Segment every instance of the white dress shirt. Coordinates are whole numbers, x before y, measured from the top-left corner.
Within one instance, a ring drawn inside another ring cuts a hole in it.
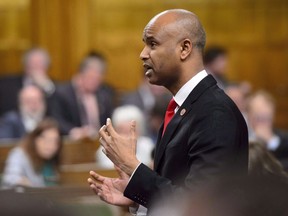
[[[176,113],[178,111],[179,107],[181,107],[184,102],[195,87],[208,75],[206,71],[204,70],[203,70],[199,72],[194,76],[187,82],[186,82],[176,94],[173,98],[177,104],[178,106],[176,107],[174,112]],[[147,209],[144,207],[140,205],[138,209],[133,208],[129,208],[131,214],[133,215],[142,216],[146,216],[147,214]],[[129,181],[132,179],[134,174],[140,165],[142,163],[139,163],[139,164],[134,171],[131,176]]]

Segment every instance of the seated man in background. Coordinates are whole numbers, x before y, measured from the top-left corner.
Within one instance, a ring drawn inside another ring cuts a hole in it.
[[[154,107],[159,105],[156,103],[161,103],[165,107],[164,114],[166,109],[166,108],[171,98],[171,96],[167,90],[162,86],[151,85],[147,80],[144,76],[139,87],[134,91],[124,94],[120,102],[121,105],[133,105],[138,107],[143,113],[146,116],[152,117],[152,112],[154,111]],[[156,131],[155,131],[153,127],[154,127],[153,123],[157,123],[155,121],[151,121],[149,120],[154,120],[154,118],[152,119],[146,118],[145,123],[146,126],[144,134],[149,136],[154,140],[156,141],[158,132],[163,120],[161,115],[161,121],[160,125],[156,125]],[[156,136],[154,133],[156,132]]]
[[[136,154],[140,161],[146,165],[150,166],[151,162],[151,153],[155,146],[150,138],[143,135],[145,130],[145,125],[144,116],[140,109],[135,106],[129,105],[125,105],[127,106],[122,106],[115,109],[112,116],[112,120],[114,124],[116,131],[120,134],[125,136],[130,134],[130,124],[132,120],[135,120],[137,125],[137,147]],[[102,167],[114,169],[114,166],[110,159],[102,153],[103,147],[100,147],[96,153],[97,161]]]
[[[264,91],[258,91],[250,97],[249,102],[248,100],[247,115],[249,132],[249,136],[250,140],[254,140],[262,142],[268,150],[274,154],[277,159],[281,162],[285,170],[288,170],[288,137],[287,133],[274,129],[273,125],[274,121],[275,109],[275,103],[273,97],[268,93]]]
[[[53,108],[51,111],[52,116],[59,121],[62,134],[69,135],[72,139],[76,140],[88,137],[94,137],[97,133],[101,125],[105,123],[106,119],[111,116],[113,105],[113,98],[110,93],[106,88],[102,88],[102,84],[106,69],[106,61],[102,55],[93,53],[93,55],[89,55],[85,57],[80,65],[78,72],[71,81],[58,87],[55,93],[53,103]]]
[[[156,97],[167,96],[170,101],[171,97],[168,92],[164,87],[160,86],[151,85],[147,80],[144,76],[140,85],[137,90],[128,93],[123,95],[121,99],[121,104],[124,105],[132,105],[136,106],[144,112],[144,114],[149,114],[150,112],[153,108],[156,102]]]
[[[216,80],[218,84],[218,85],[221,89],[225,89],[228,85],[228,81],[226,77],[226,69],[228,60],[227,51],[222,47],[218,46],[214,46],[206,49],[204,53],[204,57],[203,57],[205,68],[206,69],[208,73],[212,74],[213,76]]]
[[[39,122],[45,117],[46,109],[45,97],[43,93],[38,87],[32,85],[23,88],[19,93],[19,102],[19,106],[18,110],[12,111],[5,114],[0,120],[0,139],[17,139],[22,137],[28,132],[30,132],[35,129]]]
[[[30,187],[42,187],[55,185],[58,179],[58,168],[60,160],[60,153],[62,145],[58,124],[53,119],[45,119],[30,133],[23,139],[20,145],[11,150],[5,164],[5,167],[2,180],[2,187],[13,187],[19,185]]]
[[[51,80],[48,75],[48,70],[50,66],[50,58],[48,54],[45,50],[38,48],[34,48],[27,51],[23,56],[22,62],[23,64],[23,74],[16,76],[9,76],[0,78],[0,115],[6,112],[17,109],[18,102],[17,97],[20,90],[25,86],[34,85],[40,88],[45,94],[47,101],[51,100],[51,97],[55,90],[54,84]]]
[[[153,140],[153,143],[157,143],[158,134],[159,130],[160,129],[164,119],[166,110],[168,104],[171,99],[171,96],[168,97],[158,96],[157,95],[155,103],[151,111],[150,112],[148,120],[148,133],[149,137]]]
[[[225,93],[232,99],[239,109],[246,121],[247,123],[247,97],[250,90],[246,91],[246,87],[242,85],[244,84],[242,83],[234,83],[236,84],[231,84],[226,87],[225,89]]]

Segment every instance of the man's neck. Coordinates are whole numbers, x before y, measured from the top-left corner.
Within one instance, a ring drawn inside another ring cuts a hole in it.
[[[198,67],[193,69],[192,71],[190,68],[190,70],[186,72],[184,71],[182,76],[179,78],[178,82],[174,83],[173,86],[169,87],[166,88],[171,92],[174,97],[180,89],[193,77],[198,73],[203,70],[204,70],[204,66],[203,65]]]

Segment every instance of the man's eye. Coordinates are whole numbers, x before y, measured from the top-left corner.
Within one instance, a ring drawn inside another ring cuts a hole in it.
[[[151,46],[152,48],[156,47],[157,43],[155,42],[151,42]]]

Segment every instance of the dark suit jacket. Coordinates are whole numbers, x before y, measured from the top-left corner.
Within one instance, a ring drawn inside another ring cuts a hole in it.
[[[64,135],[68,134],[71,129],[75,127],[79,127],[83,126],[81,120],[81,116],[84,112],[84,107],[78,102],[75,90],[71,82],[64,84],[58,86],[55,93],[53,97],[53,104],[51,110],[51,114],[58,122],[60,126],[61,131]],[[102,125],[106,123],[106,119],[111,116],[113,109],[113,98],[111,98],[110,92],[105,89],[100,88],[95,94],[95,97],[97,97],[99,107],[99,111],[100,123]]]
[[[278,137],[279,135],[280,140],[280,144],[279,144],[278,148],[271,152],[281,163],[286,171],[288,170],[288,136],[287,132],[286,132],[279,130],[275,130],[274,132]]]
[[[234,175],[235,173],[248,174],[248,136],[247,127],[244,119],[237,107],[227,95],[217,86],[214,78],[210,74],[201,81],[190,94],[169,123],[162,139],[163,125],[159,132],[155,156],[154,172],[142,163],[135,172],[124,192],[125,196],[144,206],[149,208],[153,202],[154,198],[164,193],[175,192],[175,188],[180,189],[182,188],[193,189],[199,184],[208,180],[213,180],[224,175]]]
[[[1,118],[0,123],[0,139],[14,139],[23,137],[25,135],[26,131],[23,124],[22,119],[19,113],[15,111],[12,111],[7,113]]]
[[[6,77],[2,77],[0,80],[0,115],[1,115],[9,111],[16,110],[17,110],[18,106],[18,94],[21,89],[23,86],[23,76],[8,76]]]
[[[20,75],[16,76],[8,76],[0,78],[0,115],[3,115],[4,113],[18,109],[18,95],[20,91],[23,87],[24,76],[23,75]],[[51,104],[53,99],[52,95],[49,95],[44,92],[46,103],[46,107],[47,113],[49,116],[51,108],[50,105]]]

